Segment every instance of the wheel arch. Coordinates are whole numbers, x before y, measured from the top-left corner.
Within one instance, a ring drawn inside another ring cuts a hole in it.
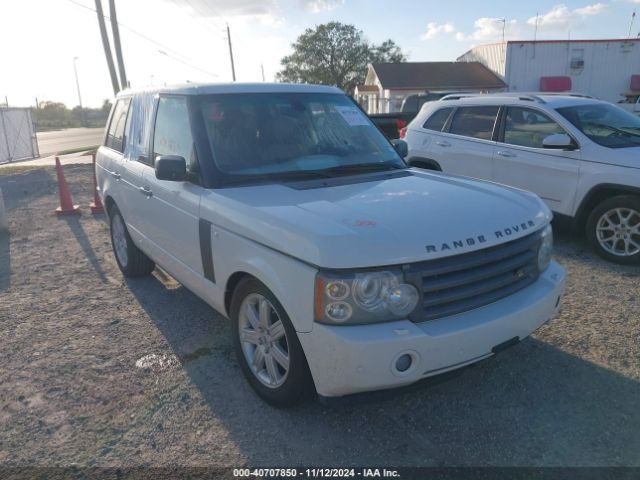
[[[410,157],[406,162],[411,166],[424,169],[438,171],[442,171],[440,164],[436,161],[432,159],[424,157]]]
[[[105,201],[104,202],[107,215],[109,217],[114,206],[116,206],[115,200],[114,200],[112,196],[109,195],[105,197]]]
[[[236,271],[228,278],[225,285],[224,298],[224,302],[225,312],[228,318],[230,316],[231,300],[232,302],[233,295],[238,285],[243,279],[248,278],[253,278],[259,280],[258,278],[251,274],[245,271]]]
[[[585,227],[587,219],[591,211],[599,204],[603,201],[619,195],[635,195],[640,197],[640,187],[608,183],[602,183],[591,188],[580,204],[576,212],[575,219],[577,228],[582,229]]]

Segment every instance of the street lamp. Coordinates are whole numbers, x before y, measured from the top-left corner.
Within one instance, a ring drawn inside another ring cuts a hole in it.
[[[77,61],[79,57],[75,56],[74,58],[73,56],[73,62],[77,91],[79,103],[81,118],[82,125],[85,126],[84,118],[84,114],[82,104],[81,95],[78,77],[76,61]]]

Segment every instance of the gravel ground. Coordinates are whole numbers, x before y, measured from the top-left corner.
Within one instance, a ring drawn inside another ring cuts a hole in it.
[[[178,283],[157,271],[151,278],[124,281],[111,254],[106,219],[89,215],[90,169],[86,166],[68,166],[64,168],[75,200],[84,206],[82,217],[61,219],[50,214],[57,205],[54,169],[0,172],[11,233],[0,238],[0,465],[163,466],[317,465],[472,466],[640,466],[640,269],[610,265],[594,256],[581,241],[564,234],[557,235],[557,258],[568,270],[568,288],[559,317],[519,345],[438,385],[398,394],[386,400],[340,407],[327,407],[312,401],[290,410],[276,410],[262,403],[246,384],[233,355],[230,332],[226,321]]]

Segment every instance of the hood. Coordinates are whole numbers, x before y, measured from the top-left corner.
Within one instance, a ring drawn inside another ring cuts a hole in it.
[[[612,148],[604,147],[596,144],[600,150],[599,154],[595,159],[609,164],[632,168],[640,169],[640,147]]]
[[[361,177],[348,184],[342,176],[338,185],[314,187],[282,184],[257,185],[208,191],[206,195],[214,197],[209,201],[203,196],[202,207],[211,209],[208,214],[219,226],[315,266],[332,269],[359,268],[410,263],[459,254],[495,245],[524,236],[540,228],[551,220],[550,211],[535,195],[487,182],[408,169],[399,175],[377,175],[364,183]]]

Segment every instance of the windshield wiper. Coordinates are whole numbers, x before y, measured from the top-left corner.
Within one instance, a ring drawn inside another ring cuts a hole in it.
[[[302,170],[298,171],[271,172],[263,174],[238,175],[223,182],[224,186],[231,185],[235,185],[248,183],[271,182],[275,180],[293,180],[319,178],[332,178],[332,175],[323,170]]]
[[[324,171],[333,174],[342,174],[381,171],[397,170],[404,169],[405,167],[385,162],[378,162],[374,163],[350,164],[337,166],[324,169]]]
[[[585,125],[590,125],[594,126],[598,128],[604,128],[609,129],[615,132],[635,137],[640,135],[640,133],[635,133],[627,131],[629,130],[624,130],[624,128],[628,128],[637,129],[637,127],[624,127],[620,128],[609,125],[598,123],[592,123],[590,122]]]

